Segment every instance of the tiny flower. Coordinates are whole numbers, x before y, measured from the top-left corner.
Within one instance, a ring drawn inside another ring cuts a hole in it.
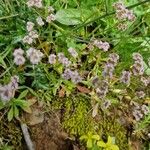
[[[1,100],[5,103],[8,102],[12,97],[13,99],[13,91],[9,85],[4,85],[6,86],[0,86],[0,96]]]
[[[23,55],[24,53],[24,51],[20,48],[16,49],[15,49],[13,53],[13,56]]]
[[[25,58],[23,56],[19,55],[14,58],[14,63],[17,65],[23,65],[25,62]]]
[[[115,53],[111,53],[113,54],[109,54],[109,57],[107,62],[112,64],[112,65],[116,66],[119,59],[119,55]]]
[[[41,60],[44,54],[41,52],[39,51],[41,50],[37,50],[33,48],[29,48],[27,51],[27,56],[32,64],[38,64]]]
[[[120,79],[121,82],[129,85],[130,83],[130,78],[131,74],[130,71],[124,71],[123,70],[122,75]]]
[[[142,104],[141,109],[146,116],[149,112],[150,111],[148,106],[144,105],[143,106]]]
[[[137,18],[136,17],[133,13],[132,11],[128,11],[127,13],[127,17],[129,21],[133,21]]]
[[[39,17],[36,19],[36,23],[37,22],[39,26],[43,26],[44,24],[44,23],[41,17]]]
[[[132,67],[132,71],[135,76],[142,75],[144,74],[144,64],[141,62],[135,62],[135,63]]]
[[[56,62],[56,55],[55,54],[51,54],[49,57],[49,63],[51,64],[55,64]]]
[[[61,62],[63,58],[65,58],[64,54],[62,53],[58,53],[58,61],[60,61]]]
[[[127,12],[128,14],[128,10],[127,9],[123,9],[121,10],[117,10],[116,13],[116,18],[119,20],[124,20],[128,17]]]
[[[54,12],[54,8],[52,6],[48,6],[48,12],[50,13]]]
[[[38,38],[38,34],[36,30],[32,31],[31,32],[30,30],[29,35],[32,39],[34,39]]]
[[[30,7],[34,6],[34,1],[33,0],[29,0],[27,3],[28,7]]]
[[[75,49],[74,50],[71,46],[68,50],[68,51],[75,59],[78,55],[78,54]]]
[[[34,26],[34,23],[29,21],[28,23],[27,21],[27,26],[26,27],[28,32],[32,31]]]
[[[111,104],[110,100],[105,100],[102,105],[102,109],[107,110],[105,109],[109,109],[108,108]]]
[[[108,91],[108,82],[106,80],[102,80],[104,81],[101,81],[101,85],[96,89],[96,92],[99,98],[103,99],[106,95]]]
[[[31,38],[31,37],[27,35],[27,36],[24,37],[23,40],[24,43],[31,44],[33,43],[33,38]]]
[[[108,51],[108,50],[110,47],[109,43],[107,42],[103,42],[101,46],[101,47],[104,51]]]
[[[146,86],[148,86],[150,83],[150,78],[146,78],[142,76],[141,78],[141,82]]]
[[[128,27],[127,24],[123,23],[119,23],[117,26],[117,29],[123,31],[125,31],[127,28]]]
[[[134,60],[137,61],[141,61],[139,62],[143,61],[143,58],[140,53],[133,53],[132,55]]]
[[[137,97],[140,98],[144,98],[146,94],[142,91],[137,91],[136,94]]]
[[[109,63],[106,63],[104,69],[102,73],[104,77],[107,77],[112,78],[113,76],[114,67],[113,64]]]
[[[35,0],[34,6],[38,8],[42,8],[42,0]]]
[[[148,137],[150,138],[150,133],[148,133]]]
[[[113,6],[116,10],[120,10],[125,9],[125,7],[123,3],[121,2],[117,2],[113,4]]]
[[[92,79],[92,83],[94,87],[98,87],[100,85],[100,81],[98,77],[97,76]]]
[[[65,69],[64,73],[62,75],[63,78],[67,80],[71,79],[72,75],[72,71],[68,68],[66,69]]]
[[[139,121],[143,118],[143,114],[138,110],[134,110],[133,113],[133,115],[136,121]]]
[[[56,19],[55,15],[51,14],[48,16],[47,15],[46,22],[50,23]]]
[[[75,71],[73,72],[72,73],[71,79],[73,83],[74,82],[76,84],[82,81],[82,78],[77,71]]]

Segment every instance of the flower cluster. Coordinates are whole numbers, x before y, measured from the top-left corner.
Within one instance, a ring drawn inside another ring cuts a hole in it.
[[[23,65],[25,63],[25,59],[23,55],[24,53],[24,51],[20,48],[16,49],[15,49],[13,53],[14,59],[14,63],[17,65]]]
[[[141,82],[146,86],[148,86],[150,83],[150,77],[146,77],[148,78],[142,76],[141,78]]]
[[[131,10],[128,10],[122,2],[118,2],[114,4],[114,7],[116,11],[116,16],[118,20],[125,20],[125,19],[129,21],[134,21],[136,17],[135,16]]]
[[[54,9],[52,6],[49,6],[48,9],[48,13],[50,13],[46,18],[46,22],[50,23],[55,20],[56,20],[56,18],[54,14],[53,15]]]
[[[78,54],[74,48],[70,47],[68,50],[68,51],[71,55],[71,56],[75,58],[78,57]]]
[[[42,0],[29,0],[27,3],[28,7],[33,7],[34,6],[38,8],[41,8],[42,6]]]
[[[120,21],[126,21],[124,20],[128,21],[127,20],[132,22],[133,21],[134,21],[136,17],[131,10],[127,9],[123,3],[121,2],[115,2],[117,3],[113,3],[115,4],[113,5],[116,11],[116,18]],[[124,23],[119,23],[117,27],[119,28],[117,29],[124,30],[127,28],[127,25]]]
[[[34,40],[34,39],[38,38],[38,34],[36,30],[33,30],[34,25],[35,24],[31,22],[27,22],[27,27],[26,27],[28,32],[28,36],[27,34],[23,39],[23,42],[28,44],[32,44]]]
[[[49,57],[49,63],[51,64],[55,64],[56,62],[56,55],[54,54],[50,54]]]
[[[14,96],[15,92],[18,88],[19,77],[17,76],[13,76],[12,78],[11,76],[11,80],[10,83],[6,84],[8,85],[0,86],[0,96],[1,100],[5,103],[12,99]]]
[[[143,75],[144,71],[144,67],[143,58],[139,53],[133,53],[133,57],[134,61],[135,61],[133,66],[132,69],[133,75],[138,76],[139,75]]]
[[[41,52],[39,52],[41,51],[34,48],[29,48],[26,53],[27,53],[27,58],[29,58],[30,62],[34,65],[39,63],[41,60],[44,54]]]
[[[115,66],[116,66],[119,59],[119,55],[115,53],[111,53],[113,54],[110,54],[108,59],[104,67],[104,69],[102,73],[104,77],[107,77],[112,78],[113,76],[113,72],[115,68]]]
[[[39,26],[43,26],[44,24],[44,22],[40,16],[36,18],[36,21]]]
[[[71,61],[68,61],[70,60],[66,57],[65,56],[63,53],[58,53],[58,61],[64,65],[65,67],[69,67],[71,65]]]
[[[74,71],[73,71],[68,68],[66,69],[65,69],[64,73],[62,75],[63,78],[67,80],[72,79],[70,80],[76,84],[82,81],[82,78],[76,70]]]
[[[122,75],[120,79],[120,82],[124,83],[128,85],[130,84],[130,82],[131,72],[129,71],[122,71]]]
[[[97,39],[93,41],[93,45],[100,49],[101,49],[106,52],[106,50],[107,52],[110,47],[109,43],[107,42],[102,42],[101,40],[97,40]]]
[[[108,91],[108,81],[106,80],[102,80],[100,83],[99,87],[96,88],[96,92],[99,98],[101,99],[105,98],[106,95]]]
[[[142,106],[136,105],[133,109],[133,115],[136,121],[139,121],[145,116],[143,115],[147,115],[150,111],[149,112],[149,107],[147,105],[143,104]]]
[[[136,94],[137,97],[140,98],[140,99],[145,97],[145,93],[142,91],[137,91]]]

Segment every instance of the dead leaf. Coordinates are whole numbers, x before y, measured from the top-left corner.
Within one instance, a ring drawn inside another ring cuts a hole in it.
[[[77,89],[82,93],[90,93],[90,90],[87,88],[83,86],[79,86],[78,84]]]
[[[93,118],[97,115],[98,111],[98,109],[99,103],[95,104],[95,106],[93,108],[92,116]]]
[[[59,92],[59,97],[64,97],[65,95],[65,90],[66,89],[62,88],[61,89]]]

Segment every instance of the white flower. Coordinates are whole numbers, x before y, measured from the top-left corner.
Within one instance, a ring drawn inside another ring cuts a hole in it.
[[[44,23],[41,17],[38,17],[36,20],[38,24],[38,25],[43,26],[44,24]]]
[[[24,51],[20,48],[16,49],[15,49],[13,53],[13,56],[23,55],[24,53]]]
[[[54,8],[52,6],[48,6],[48,11],[49,13],[54,12]]]
[[[32,31],[31,32],[30,30],[29,35],[32,39],[34,39],[38,38],[38,34],[36,30]]]
[[[56,19],[55,15],[51,14],[48,16],[47,15],[46,22],[50,23]]]
[[[28,23],[27,21],[27,26],[26,27],[28,32],[32,31],[34,26],[34,23],[29,21]]]
[[[1,100],[5,103],[8,102],[12,97],[13,99],[13,91],[9,85],[4,85],[6,86],[0,86],[0,96]]]
[[[23,40],[24,43],[31,44],[33,43],[33,38],[32,38],[28,35],[24,37]]]
[[[14,63],[17,65],[23,65],[25,63],[25,59],[22,55],[18,55],[14,57]]]
[[[49,57],[49,63],[51,64],[55,64],[56,62],[56,55],[55,54],[51,54]]]
[[[29,48],[27,51],[27,56],[32,64],[38,64],[41,60],[44,54],[41,52],[39,51],[41,50],[37,50],[34,48]]]
[[[71,46],[68,50],[68,51],[75,59],[78,55],[78,54],[75,49],[74,50]]]

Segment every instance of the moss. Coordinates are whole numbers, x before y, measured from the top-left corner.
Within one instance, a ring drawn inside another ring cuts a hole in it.
[[[0,115],[0,119],[1,117],[0,126],[0,139],[1,137],[4,143],[4,144],[11,145],[9,146],[13,145],[13,149],[18,150],[22,150],[22,133],[18,123],[16,122],[18,121],[13,120],[12,122],[8,122],[6,118],[8,117],[4,116],[1,116],[1,112]]]

